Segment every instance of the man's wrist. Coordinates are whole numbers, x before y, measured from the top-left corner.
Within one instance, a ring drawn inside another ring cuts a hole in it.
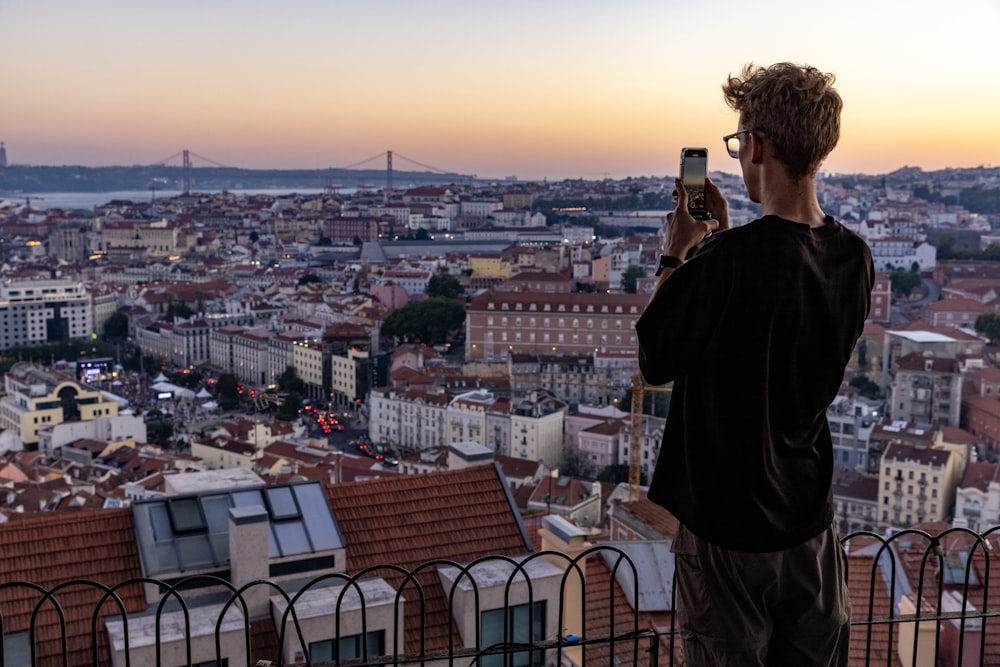
[[[684,261],[680,258],[669,254],[660,254],[657,270],[654,275],[659,277],[665,269],[675,269],[682,265]]]

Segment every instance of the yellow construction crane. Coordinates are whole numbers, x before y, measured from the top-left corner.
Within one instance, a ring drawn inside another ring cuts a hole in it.
[[[661,392],[671,392],[673,387],[646,387],[640,373],[633,374],[631,392],[631,401],[629,449],[629,501],[639,501],[641,482],[641,444],[642,436],[644,391]]]

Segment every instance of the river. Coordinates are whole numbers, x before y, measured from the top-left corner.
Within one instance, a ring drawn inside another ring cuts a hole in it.
[[[148,190],[130,190],[93,193],[85,192],[66,192],[22,193],[15,195],[0,194],[0,202],[9,201],[22,204],[29,203],[33,209],[51,209],[55,208],[76,209],[91,209],[114,200],[124,200],[139,203],[149,203],[154,199],[164,199],[181,195],[180,190],[158,190],[154,191]],[[236,189],[227,191],[239,196],[262,195],[282,196],[292,194],[321,194],[325,190],[314,188],[279,188],[274,189],[256,189],[240,190]]]

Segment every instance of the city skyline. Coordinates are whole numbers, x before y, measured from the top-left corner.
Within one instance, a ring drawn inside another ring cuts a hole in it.
[[[222,165],[251,169],[316,169],[354,165],[393,150],[400,170],[424,166],[487,178],[553,179],[675,175],[682,145],[707,146],[712,170],[738,172],[719,139],[737,125],[720,92],[722,81],[746,62],[801,61],[834,73],[845,102],[841,143],[823,166],[827,173],[886,173],[907,165],[929,169],[1000,164],[1000,92],[993,84],[992,30],[1000,18],[1000,3],[987,0],[957,0],[946,13],[930,3],[841,3],[835,13],[803,12],[799,4],[774,0],[747,6],[720,0],[683,8],[645,0],[630,0],[610,6],[590,0],[492,6],[434,0],[416,6],[396,0],[349,4],[299,0],[282,3],[161,3],[0,0],[0,86],[6,93],[0,108],[0,134],[11,164],[98,166],[152,164],[185,149]]]

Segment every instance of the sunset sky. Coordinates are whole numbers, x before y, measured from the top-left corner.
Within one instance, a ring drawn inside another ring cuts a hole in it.
[[[841,142],[823,168],[830,173],[885,173],[906,165],[932,169],[1000,164],[1000,0],[843,1],[836,3],[633,0],[510,0],[490,3],[459,0],[0,0],[0,134],[11,164],[104,166],[157,163],[186,149],[222,165],[247,168],[320,168],[349,166],[392,150],[396,169],[421,169],[408,159],[443,170],[480,176],[560,179],[675,175],[681,146],[707,146],[710,168],[735,172],[738,165],[725,154],[720,137],[736,128],[736,117],[721,100],[720,83],[746,62],[800,61],[834,73],[845,104]],[[382,168],[385,157],[364,166]]]

